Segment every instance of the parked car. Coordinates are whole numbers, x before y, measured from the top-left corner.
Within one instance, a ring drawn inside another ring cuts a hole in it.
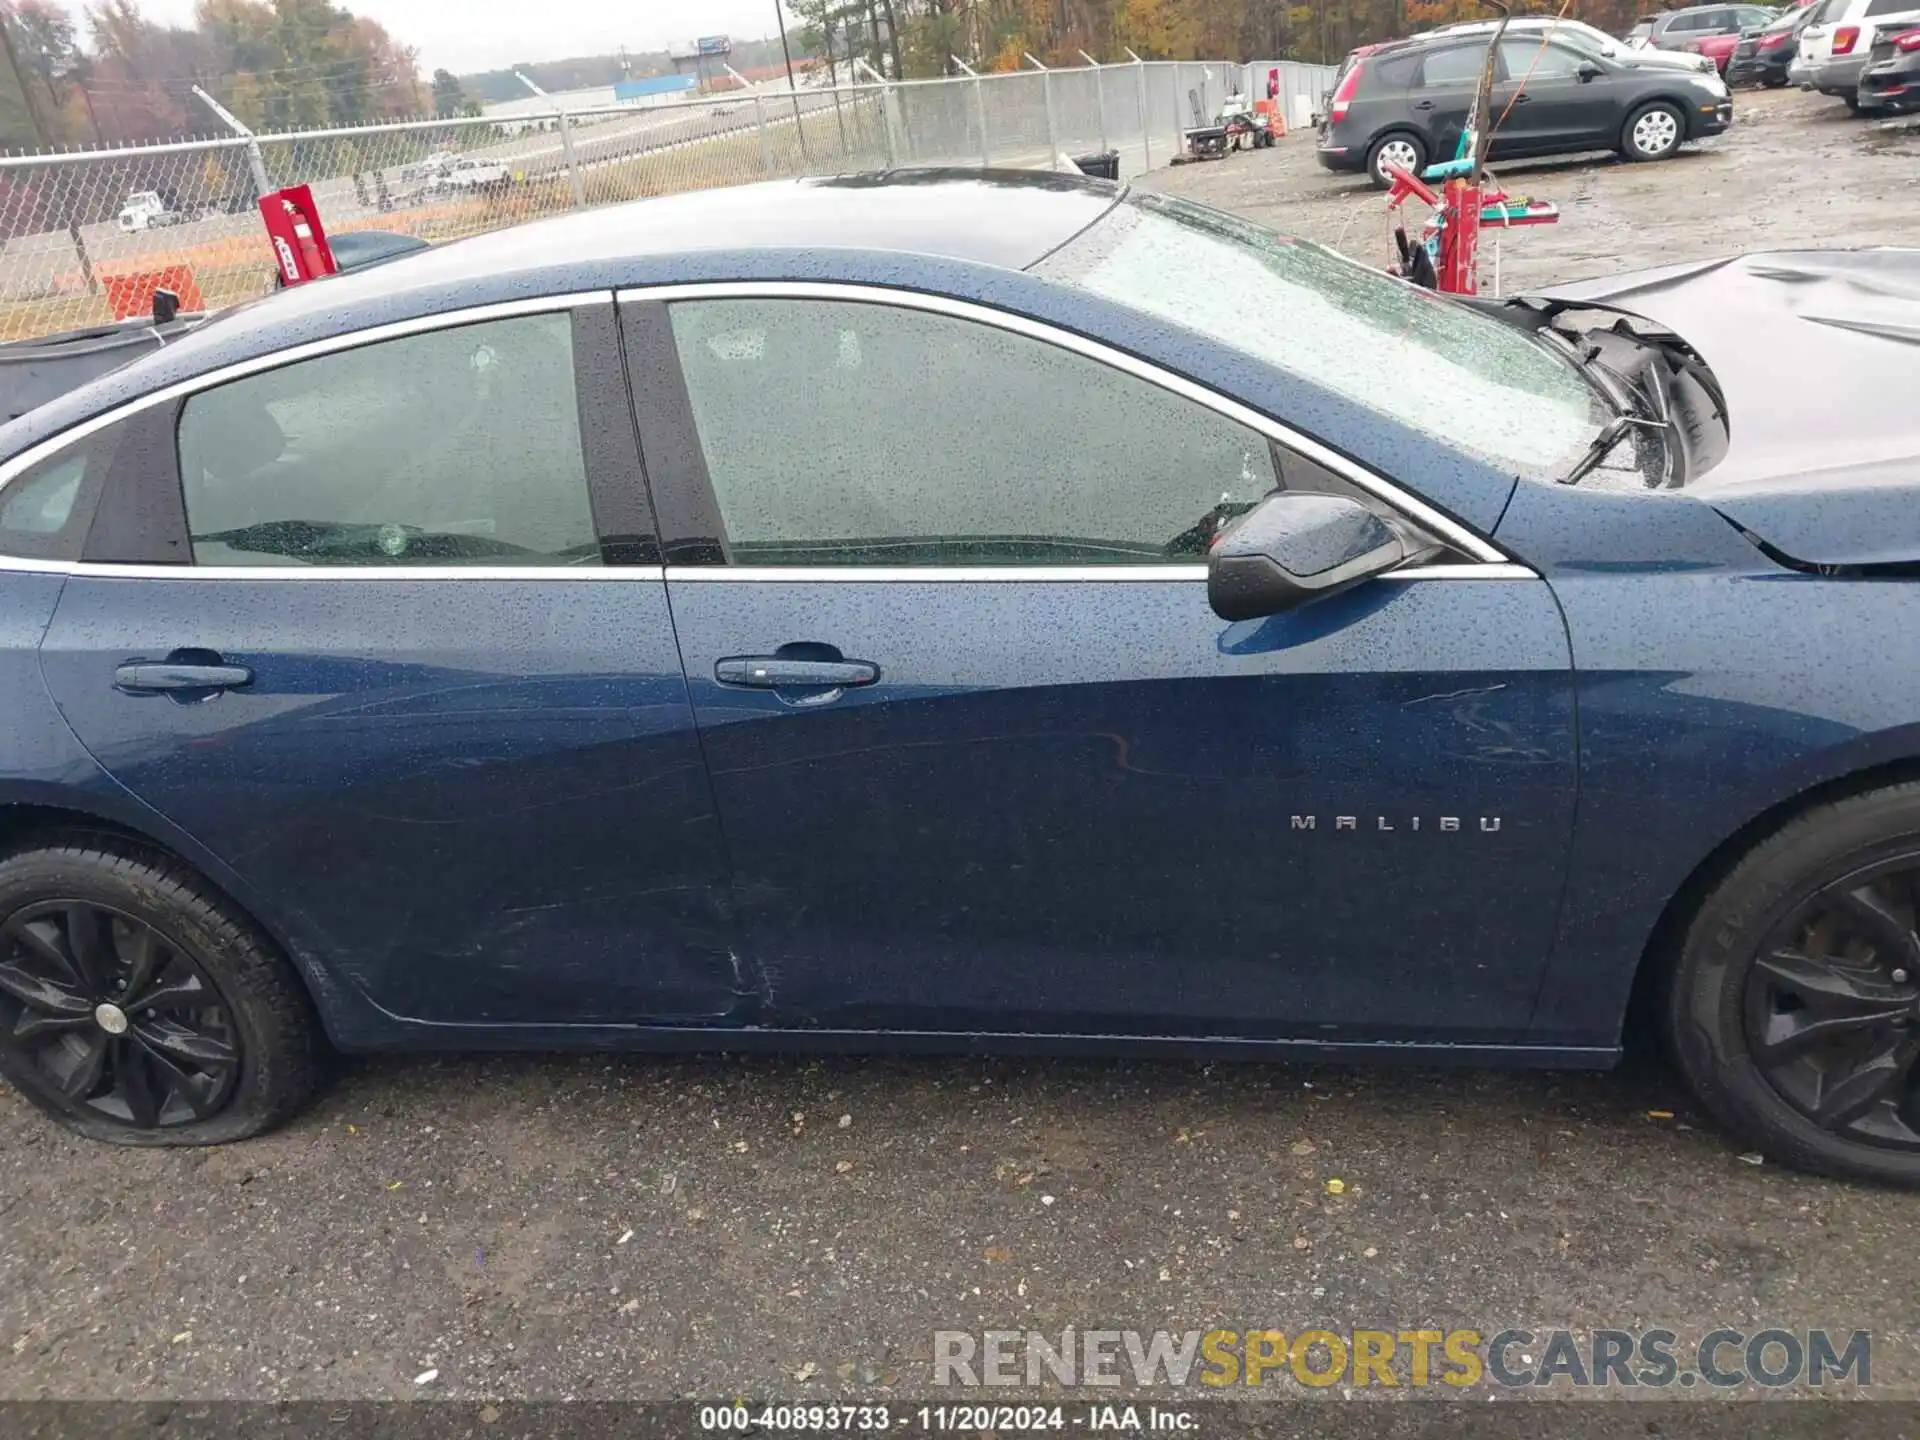
[[[1675,267],[1501,305],[1468,306],[1216,211],[1062,175],[902,173],[711,191],[568,215],[295,288],[243,307],[0,430],[0,1072],[19,1093],[83,1135],[134,1144],[227,1143],[287,1119],[312,1093],[323,1035],[341,1047],[992,1047],[1608,1065],[1638,983],[1705,1106],[1766,1155],[1833,1173],[1920,1179],[1917,1085],[1920,672],[1900,637],[1920,621],[1916,420],[1882,351],[1911,322],[1920,251],[1782,254]]]
[[[1687,141],[1724,131],[1732,120],[1731,98],[1719,76],[1641,64],[1630,54],[1606,60],[1563,41],[1518,38],[1501,41],[1493,90],[1490,154],[1494,159],[1612,149],[1631,159],[1665,159]],[[1321,165],[1335,171],[1366,171],[1378,186],[1388,184],[1387,165],[1417,172],[1435,160],[1453,157],[1485,64],[1487,46],[1483,38],[1444,36],[1358,59],[1336,88],[1316,152]]]
[[[1755,5],[1705,5],[1660,12],[1641,18],[1628,32],[1625,43],[1632,48],[1653,48],[1711,54],[1704,48],[1707,41],[1727,40],[1725,47],[1715,44],[1714,50],[1731,50],[1731,39],[1746,29],[1763,27],[1777,17],[1778,11]]]
[[[1547,34],[1605,59],[1617,58],[1630,49],[1623,42],[1592,25],[1574,19],[1549,16],[1513,17],[1507,23],[1507,34],[1534,36]],[[1643,64],[1656,68],[1667,67],[1684,70],[1704,71],[1714,68],[1711,61],[1699,54],[1655,49],[1633,49],[1631,55]],[[1437,36],[1490,35],[1497,22],[1485,21],[1464,21],[1437,27],[1414,38],[1421,39]]]
[[[1907,29],[1920,22],[1920,0],[1820,0],[1819,11],[1802,31],[1789,74],[1795,84],[1839,98],[1855,111],[1860,108],[1859,83],[1879,31],[1884,28]]]
[[[1796,56],[1799,35],[1813,20],[1819,9],[1819,2],[1794,9],[1760,29],[1743,33],[1724,72],[1729,84],[1755,84],[1767,88],[1785,87],[1789,82],[1789,67]]]
[[[1920,106],[1920,27],[1900,32],[1883,30],[1875,41],[1859,85],[1859,97],[1862,108],[1904,110]]]

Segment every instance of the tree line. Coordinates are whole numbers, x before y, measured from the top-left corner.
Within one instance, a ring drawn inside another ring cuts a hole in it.
[[[96,0],[78,25],[57,0],[0,0],[0,149],[17,151],[87,144],[122,144],[224,130],[209,107],[193,93],[197,85],[254,129],[345,127],[414,116],[476,114],[480,102],[524,93],[510,69],[461,79],[441,69],[423,82],[416,53],[375,21],[327,0],[201,0],[188,27],[149,20],[135,0]],[[801,25],[790,37],[796,56],[824,58],[837,74],[856,56],[887,76],[913,78],[959,73],[960,65],[996,70],[1020,68],[1029,54],[1049,64],[1079,65],[1082,51],[1109,62],[1131,51],[1148,59],[1286,59],[1333,61],[1356,45],[1484,13],[1476,0],[898,0],[788,0]],[[525,66],[549,90],[601,84],[670,68],[665,54],[641,53]],[[1620,35],[1640,8],[1630,0],[1574,0],[1565,12]],[[778,52],[778,41],[745,43],[752,56],[765,61]],[[1559,14],[1551,0],[1515,7]]]
[[[1454,21],[1488,16],[1476,0],[1208,0],[788,0],[804,23],[809,52],[847,61],[856,55],[887,75],[916,78],[958,73],[957,59],[976,69],[1019,69],[1029,54],[1048,64],[1080,65],[1083,51],[1105,62],[1124,58],[1128,49],[1146,59],[1299,60],[1332,64],[1353,47]],[[1564,7],[1549,0],[1515,0],[1515,13],[1567,14],[1622,36],[1643,8],[1632,0],[1575,0]]]

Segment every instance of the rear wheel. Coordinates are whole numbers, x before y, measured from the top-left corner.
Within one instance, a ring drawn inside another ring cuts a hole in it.
[[[1822,1173],[1920,1185],[1920,785],[1907,784],[1839,800],[1807,811],[1754,848],[1708,897],[1690,926],[1668,986],[1664,1019],[1670,1051],[1704,1105],[1746,1142],[1774,1160]]]
[[[1784,74],[1768,73],[1762,76],[1761,83],[1764,88],[1774,89],[1786,87],[1789,83],[1788,77]]]
[[[1393,181],[1385,168],[1391,163],[1417,177],[1426,166],[1426,147],[1419,137],[1408,132],[1392,132],[1377,139],[1370,148],[1367,162],[1369,174],[1375,185],[1386,189]]]
[[[1643,106],[1630,115],[1622,130],[1622,152],[1627,159],[1635,161],[1652,161],[1666,158],[1676,151],[1685,135],[1685,121],[1680,111],[1668,102],[1658,101]]]
[[[247,1138],[284,1121],[302,1106],[315,1087],[318,1031],[305,991],[284,958],[224,899],[175,862],[88,840],[18,852],[0,860],[0,1074],[67,1128],[94,1139],[132,1145],[216,1144]]]

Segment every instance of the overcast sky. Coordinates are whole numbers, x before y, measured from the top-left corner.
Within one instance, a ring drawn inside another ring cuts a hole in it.
[[[774,0],[530,0],[338,0],[347,10],[378,20],[399,42],[418,48],[424,73],[441,66],[464,74],[518,63],[615,52],[623,45],[633,51],[656,50],[705,35],[729,34],[739,41],[777,33]],[[159,22],[190,25],[196,0],[138,0],[139,8]],[[84,9],[86,0],[64,0],[77,17]]]

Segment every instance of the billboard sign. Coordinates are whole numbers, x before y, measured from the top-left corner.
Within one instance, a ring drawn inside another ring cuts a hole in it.
[[[729,56],[732,50],[730,36],[720,35],[699,38],[696,42],[696,48],[699,54],[707,56]]]

